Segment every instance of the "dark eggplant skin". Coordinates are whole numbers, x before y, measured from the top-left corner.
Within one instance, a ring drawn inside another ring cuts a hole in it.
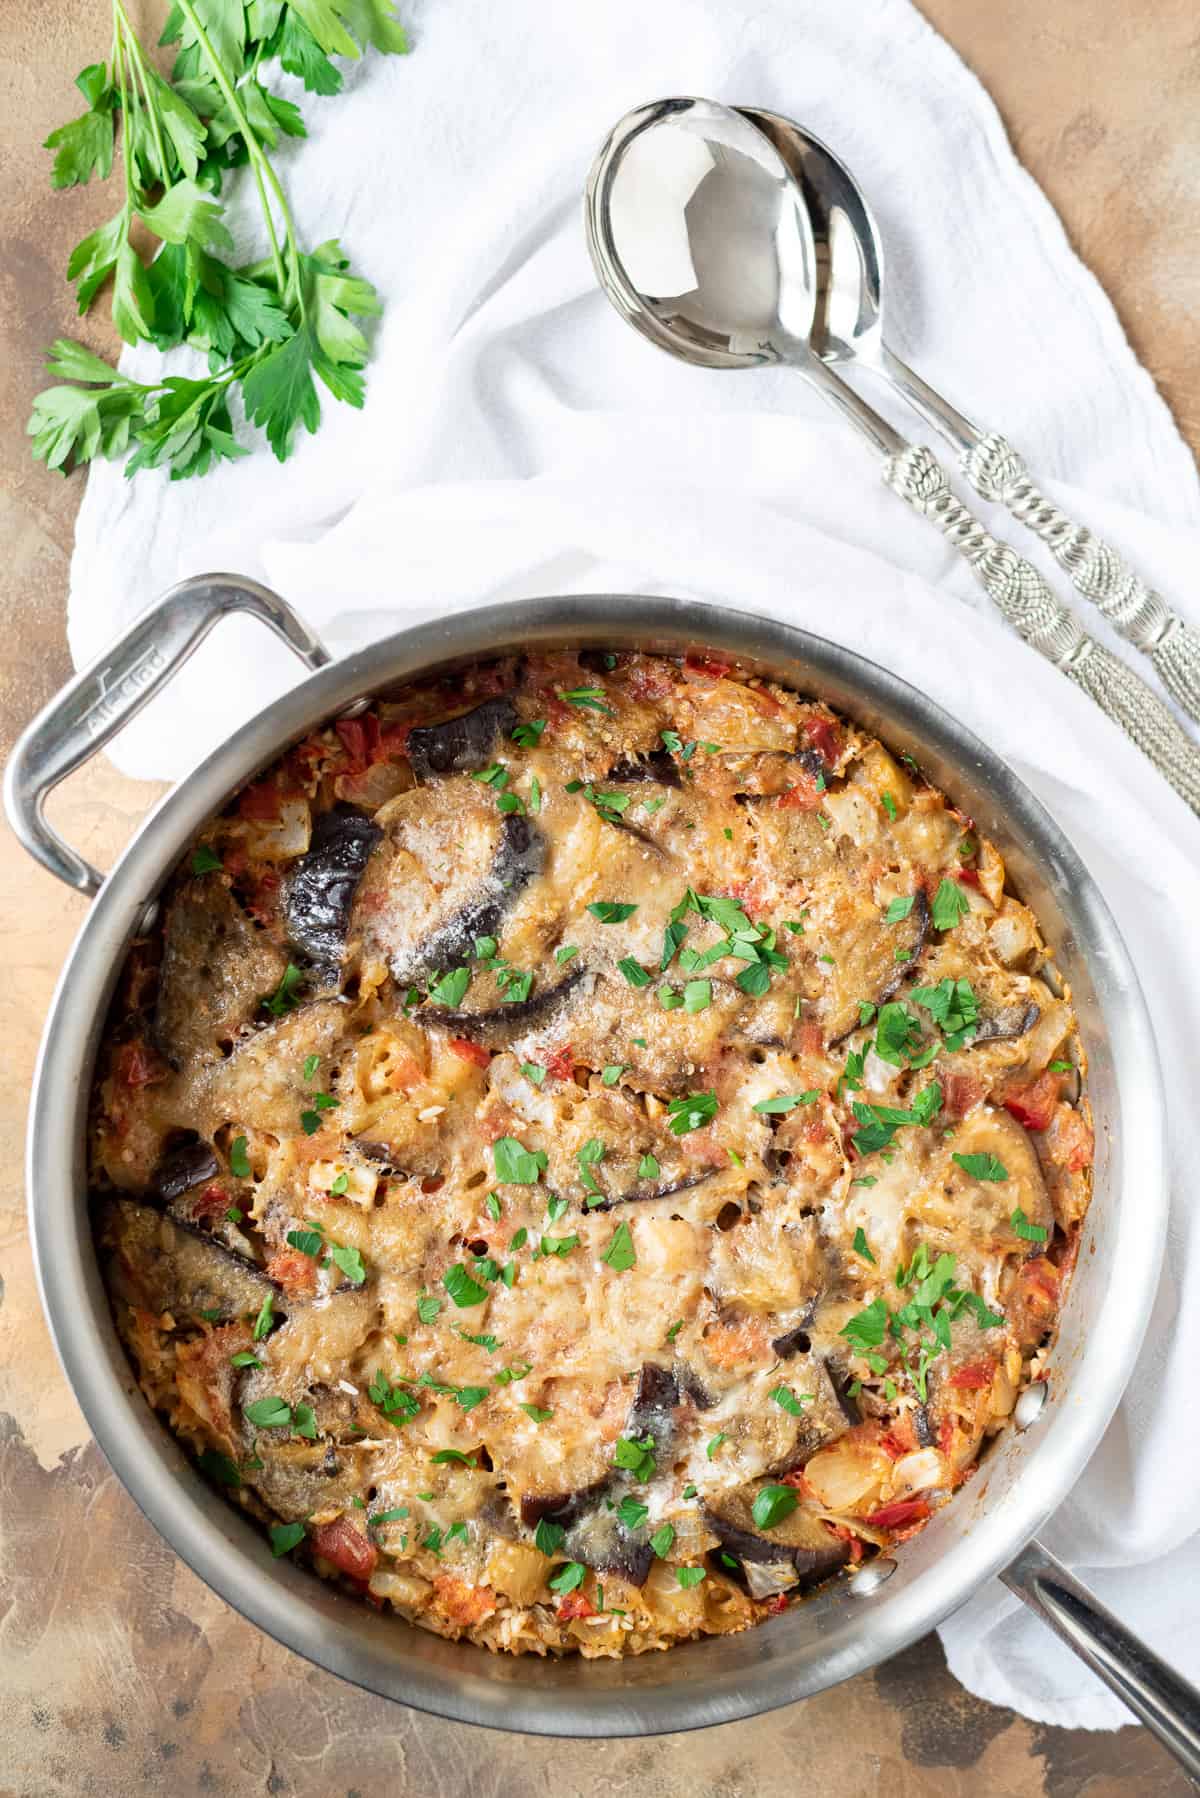
[[[587,1213],[597,1213],[610,1210],[619,1205],[646,1202],[669,1197],[696,1187],[720,1170],[716,1166],[700,1170],[695,1174],[680,1180],[631,1188],[625,1192],[588,1203],[584,1200],[579,1207]]]
[[[543,1519],[567,1528],[577,1523],[584,1514],[596,1506],[610,1487],[610,1477],[605,1478],[572,1492],[545,1495],[529,1493],[521,1495],[519,1507],[522,1522],[532,1528]]]
[[[644,1531],[631,1532],[622,1525],[614,1512],[601,1508],[588,1513],[568,1533],[563,1545],[563,1552],[600,1573],[615,1574],[639,1588],[644,1584],[654,1560],[654,1553]]]
[[[862,1423],[863,1414],[856,1398],[850,1395],[849,1387],[854,1383],[847,1370],[836,1365],[831,1357],[826,1357],[824,1363],[832,1387],[842,1412],[847,1421],[852,1427]]]
[[[681,1403],[681,1394],[678,1382],[672,1370],[654,1363],[645,1363],[641,1370],[632,1405],[627,1417],[623,1433],[626,1438],[640,1441],[650,1436],[660,1456],[666,1450],[675,1428],[674,1412]]]
[[[849,1556],[849,1546],[828,1533],[818,1519],[800,1510],[795,1511],[778,1528],[794,1537],[792,1541],[771,1540],[759,1534],[740,1515],[736,1519],[705,1506],[702,1513],[705,1525],[717,1536],[723,1549],[744,1563],[778,1566],[789,1561],[796,1572],[800,1589],[806,1590],[819,1583],[843,1565]],[[747,1504],[744,1515],[752,1522],[752,1514]]]
[[[811,1346],[809,1334],[803,1327],[796,1327],[772,1340],[772,1349],[782,1360],[799,1353],[807,1353]]]
[[[316,819],[308,851],[297,861],[286,879],[280,907],[290,942],[319,968],[335,972],[341,965],[356,890],[371,853],[383,834],[381,828],[359,809],[341,801]]]
[[[502,816],[497,849],[490,869],[476,895],[406,955],[393,957],[390,964],[394,980],[403,981],[467,960],[477,937],[498,936],[504,915],[516,897],[542,869],[546,854],[546,840],[526,816],[513,813]],[[455,1029],[460,1014],[427,1007],[417,1018],[435,1022],[451,1020]],[[497,1017],[523,1009],[516,1004],[495,1013]]]
[[[154,1194],[165,1203],[180,1197],[183,1193],[215,1177],[219,1172],[219,1165],[211,1143],[201,1140],[167,1150],[153,1171],[151,1183]]]
[[[432,776],[461,772],[474,772],[489,765],[498,739],[509,736],[518,723],[518,713],[511,697],[502,696],[487,699],[466,714],[431,725],[414,727],[409,733],[406,746],[410,763],[419,780],[427,782]]]
[[[655,748],[633,758],[623,759],[612,766],[604,777],[605,782],[616,784],[639,782],[652,782],[675,788],[682,786],[678,768],[672,755],[664,748]]]
[[[534,993],[526,1000],[479,1012],[457,1010],[427,1005],[420,1007],[412,1015],[415,1023],[436,1025],[456,1035],[479,1041],[490,1048],[500,1048],[560,1009],[589,971],[578,965],[554,986]]]
[[[992,1040],[1014,1040],[1026,1034],[1039,1020],[1042,1011],[1036,1002],[1030,1001],[1023,1005],[1015,1004],[981,1017],[975,1027],[973,1041],[977,1043]]]
[[[931,1421],[927,1405],[918,1405],[912,1413],[913,1418],[914,1434],[920,1447],[926,1448],[936,1446],[936,1434]]]

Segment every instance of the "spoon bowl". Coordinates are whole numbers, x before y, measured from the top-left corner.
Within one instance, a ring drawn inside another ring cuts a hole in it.
[[[735,110],[699,99],[667,99],[634,110],[617,124],[599,153],[587,185],[585,215],[589,247],[599,280],[627,321],[661,347],[691,364],[712,368],[750,367],[805,359],[817,298],[816,252],[808,213],[790,170],[769,138]]]

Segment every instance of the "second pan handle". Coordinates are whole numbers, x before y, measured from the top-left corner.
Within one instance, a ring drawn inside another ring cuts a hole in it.
[[[312,671],[330,662],[329,652],[279,595],[249,578],[227,574],[212,574],[185,579],[140,614],[121,638],[63,689],[26,728],[11,754],[5,774],[5,805],[14,833],[33,856],[61,880],[91,898],[100,888],[104,876],[58,836],[45,817],[44,804],[51,790],[107,743],[176,672],[217,622],[234,611],[249,612],[278,635]]]
[[[1002,1581],[1074,1650],[1164,1745],[1196,1784],[1200,1785],[1200,1691],[1164,1662],[1128,1629],[1035,1538],[1001,1575]]]

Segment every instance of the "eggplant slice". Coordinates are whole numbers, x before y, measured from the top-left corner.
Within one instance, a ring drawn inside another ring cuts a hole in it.
[[[151,1182],[153,1190],[162,1201],[169,1202],[197,1186],[216,1177],[221,1170],[211,1143],[198,1139],[180,1145],[167,1151],[154,1169]]]
[[[437,775],[479,771],[491,761],[498,740],[509,736],[518,723],[518,714],[511,697],[503,696],[486,700],[472,710],[451,719],[428,726],[418,726],[410,730],[407,741],[407,752],[414,774],[424,783]]]
[[[670,788],[679,788],[682,784],[678,768],[672,755],[664,748],[656,748],[647,752],[623,759],[613,765],[604,777],[604,784],[617,785],[638,782],[653,782]]]
[[[382,838],[382,830],[361,810],[341,801],[316,819],[309,850],[296,862],[285,883],[281,909],[291,943],[310,959],[324,980],[335,981],[343,959],[355,895],[372,850]]]
[[[224,1045],[251,1025],[259,1014],[262,998],[277,988],[287,965],[285,955],[250,921],[223,880],[186,881],[172,897],[165,916],[163,956],[150,1035],[155,1047],[176,1071],[221,1060]]]
[[[1038,1021],[1041,1015],[1041,1009],[1034,1000],[1023,1003],[1017,1002],[981,1017],[975,1028],[973,1042],[978,1043],[988,1041],[1015,1040],[1028,1033]]]
[[[831,1575],[849,1559],[850,1545],[833,1536],[813,1513],[800,1506],[773,1528],[769,1536],[760,1532],[753,1518],[751,1493],[739,1493],[722,1500],[720,1508],[704,1506],[704,1523],[718,1537],[725,1552],[735,1557],[745,1570],[750,1566],[779,1570],[776,1579],[788,1569],[793,1577],[786,1582],[805,1592]],[[787,1588],[772,1583],[761,1595]]]
[[[414,1021],[423,1025],[434,1025],[455,1035],[469,1038],[493,1049],[501,1049],[519,1036],[545,1022],[564,1006],[573,993],[582,996],[584,979],[591,985],[593,978],[583,966],[577,965],[560,982],[532,993],[528,999],[481,1011],[462,1010],[426,1005],[413,1012]]]
[[[930,929],[930,909],[924,890],[917,888],[907,918],[889,925],[881,909],[841,935],[825,1001],[825,1030],[829,1048],[836,1048],[860,1023],[860,1003],[868,1001],[879,1007],[890,1000],[916,972]]]
[[[97,1203],[102,1238],[113,1247],[106,1274],[114,1294],[140,1309],[211,1322],[256,1315],[268,1294],[275,1295],[281,1289],[259,1267],[206,1232],[147,1203],[104,1196]]]
[[[545,864],[546,842],[538,828],[522,813],[500,813],[490,789],[468,778],[442,781],[404,793],[376,814],[385,832],[360,885],[352,930],[362,937],[365,954],[381,957],[399,984],[444,970],[470,957],[477,937],[498,935],[508,908]]]

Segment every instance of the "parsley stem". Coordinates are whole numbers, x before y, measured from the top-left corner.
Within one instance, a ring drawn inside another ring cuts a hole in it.
[[[143,96],[143,103],[153,139],[159,167],[164,185],[169,181],[168,166],[161,131],[158,109],[152,100],[145,60],[140,44],[127,16],[122,0],[114,0],[115,12],[125,41],[133,72],[136,77]]]
[[[278,180],[251,126],[234,87],[217,55],[197,14],[192,0],[178,0],[179,9],[194,31],[197,41],[212,71],[214,79],[242,135],[254,173],[271,244],[272,256],[280,299],[286,304],[290,284],[280,250],[275,224],[264,187],[264,174],[269,181],[281,206],[288,244],[296,274],[296,297],[303,311],[296,246],[291,215]]]

